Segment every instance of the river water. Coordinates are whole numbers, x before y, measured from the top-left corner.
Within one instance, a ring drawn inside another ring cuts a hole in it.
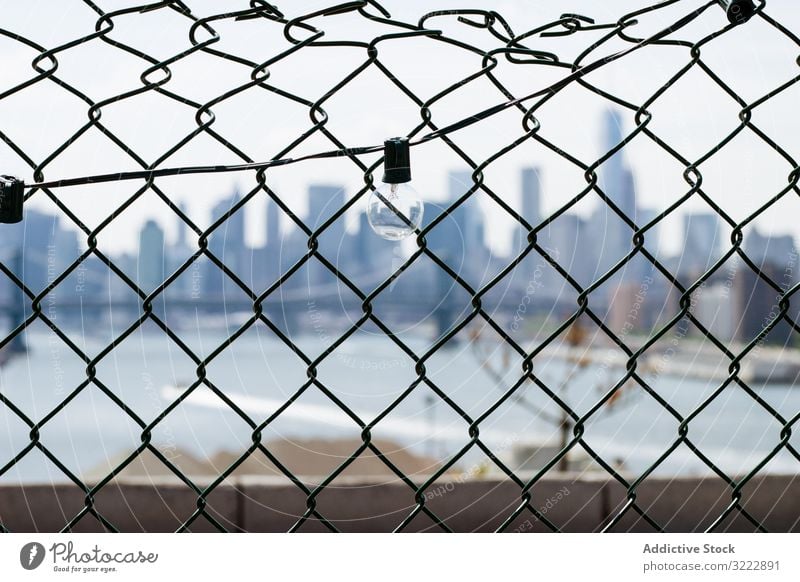
[[[427,376],[454,404],[446,404],[427,384],[420,384],[372,432],[374,437],[393,440],[415,452],[445,458],[469,443],[468,424],[461,415],[476,419],[503,396],[504,390],[520,376],[520,361],[498,353],[479,358],[466,343],[442,350],[426,361]],[[353,409],[366,423],[392,402],[418,378],[410,359],[387,338],[359,331],[318,366],[318,378],[331,395],[312,385],[262,433],[265,441],[275,438],[359,438],[360,428],[332,402],[332,396]],[[305,363],[263,327],[249,331],[207,365],[207,378],[258,422],[298,390],[307,379]],[[148,328],[127,338],[97,364],[96,377],[147,423],[164,411],[181,388],[196,379],[196,365],[167,337]],[[141,428],[96,386],[90,383],[40,429],[42,443],[78,476],[132,451],[140,442]],[[677,438],[679,422],[639,386],[629,384],[613,407],[604,406],[585,423],[584,443],[634,476],[655,462]],[[728,474],[747,473],[779,443],[781,424],[740,388],[732,384],[689,425],[689,439]],[[27,334],[28,354],[13,359],[0,370],[0,391],[36,423],[73,392],[86,377],[86,364],[50,332],[40,327]],[[243,451],[251,442],[251,428],[208,389],[200,388],[153,429],[153,443],[164,450],[184,450],[200,457],[222,451]],[[559,411],[541,389],[529,381],[519,389],[530,406],[508,400],[479,424],[481,437],[497,454],[507,457],[515,444],[558,443],[558,430],[549,417]],[[535,374],[580,414],[585,413],[619,377],[623,371],[591,363],[575,372],[563,360],[535,360]],[[688,415],[718,387],[718,382],[663,375],[649,378],[652,387],[682,415]],[[66,477],[35,448],[0,477],[3,482],[62,481]],[[0,403],[0,464],[5,464],[30,442],[28,426],[8,407]],[[710,470],[683,444],[654,470],[661,475],[705,474]],[[800,412],[800,391],[787,386],[754,387],[761,397],[787,419]],[[225,340],[222,333],[183,331],[178,333],[192,349],[207,357]],[[797,472],[800,462],[783,449],[763,470],[776,473]],[[70,336],[85,353],[95,357],[110,341],[71,331]],[[330,339],[319,333],[292,339],[313,358],[325,349]],[[412,336],[404,341],[420,355],[430,343]],[[458,465],[464,467],[486,459],[474,448]],[[504,374],[501,382],[487,374],[487,365]]]

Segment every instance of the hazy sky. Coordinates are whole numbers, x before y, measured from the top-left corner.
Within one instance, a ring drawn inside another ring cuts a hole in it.
[[[757,18],[703,48],[702,59],[746,100],[752,102],[798,74],[799,47]],[[738,124],[738,105],[697,68],[651,105],[652,129],[690,160],[698,158]],[[407,133],[420,122],[419,109],[372,66],[323,106],[330,116],[327,127],[348,146],[373,145],[390,136]],[[786,185],[791,166],[747,130],[701,167],[705,189],[736,219],[741,220]],[[215,129],[256,160],[269,160],[311,124],[308,109],[256,87],[214,107]],[[48,80],[0,101],[0,128],[36,161],[43,160],[88,120],[85,104]],[[150,163],[195,128],[194,109],[152,92],[102,107],[102,121]],[[429,38],[382,42],[378,58],[424,100],[480,68],[480,57]],[[138,87],[147,63],[98,39],[58,54],[58,75],[98,101]],[[518,209],[521,166],[541,165],[544,178],[544,213],[551,213],[585,187],[583,172],[531,140],[486,168],[486,183]],[[588,164],[600,155],[601,115],[611,104],[574,84],[537,112],[543,136]],[[94,31],[97,15],[80,0],[0,0],[4,28],[50,48]],[[314,101],[367,58],[363,48],[307,48],[271,66],[269,83]],[[688,47],[653,47],[616,62],[587,77],[593,84],[640,104],[690,59]],[[164,60],[190,47],[189,20],[168,9],[116,17],[110,37]],[[664,209],[690,188],[682,178],[683,167],[642,136],[625,148],[634,172],[641,206]],[[203,54],[196,54],[171,66],[172,76],[166,88],[202,103],[248,81],[251,68]],[[557,17],[562,12],[582,13],[604,23],[651,2],[573,0],[566,2],[507,0],[490,3],[519,33]],[[298,213],[305,212],[305,190],[310,182],[343,184],[351,195],[364,183],[361,171],[346,159],[293,165],[268,172],[270,183]],[[46,179],[137,169],[134,161],[93,128],[45,168]],[[211,205],[237,185],[244,191],[254,186],[254,172],[159,179],[158,184],[175,199],[187,203],[191,218],[207,226]],[[213,47],[261,62],[290,47],[280,24],[261,19],[213,24],[223,39]],[[434,142],[413,149],[414,184],[429,202],[446,198],[447,171],[467,169],[464,163],[442,143]],[[795,157],[800,157],[800,123],[795,108],[800,87],[794,87],[754,110],[753,121]],[[113,252],[134,247],[136,232],[146,218],[156,218],[174,238],[174,221],[165,205],[148,192],[99,237],[100,247]],[[56,193],[92,227],[141,185],[141,181],[62,189]],[[452,136],[477,162],[523,134],[517,111],[501,114]],[[487,80],[479,79],[433,106],[433,119],[440,127],[506,99]],[[495,73],[518,96],[546,87],[566,74],[566,69],[501,62]],[[237,163],[238,157],[202,134],[160,166]],[[313,19],[329,38],[368,40],[396,29],[369,23],[354,14]],[[6,37],[0,37],[3,89],[32,77],[31,62],[38,53]],[[382,3],[396,18],[414,21],[431,10],[476,7],[480,2],[451,1],[387,0]],[[793,193],[756,222],[763,230],[800,235],[797,211],[800,204]],[[582,33],[568,37],[527,39],[528,47],[555,52],[567,61],[598,38],[600,33]],[[449,16],[431,19],[428,26],[487,49],[501,46],[487,31],[468,27]],[[684,0],[669,8],[642,16],[629,34],[644,36],[663,27],[703,2]],[[503,252],[513,224],[505,213],[483,196],[491,245]],[[723,11],[714,7],[677,35],[694,41],[726,24]],[[769,0],[766,11],[794,31],[800,31],[800,8],[794,3]],[[0,143],[0,171],[31,179],[31,170],[5,145]],[[259,196],[249,207],[248,237],[254,244],[262,241],[264,198]],[[669,252],[680,247],[680,214],[664,221],[661,244]],[[292,1],[276,3],[288,17],[307,13],[331,2]],[[295,150],[294,155],[332,149],[330,141],[317,134]],[[219,13],[219,2],[185,0],[196,15]],[[616,40],[594,52],[590,62],[628,45]],[[107,12],[138,3],[105,0],[96,3]],[[54,212],[55,205],[39,192],[30,204]],[[575,209],[587,215],[597,202],[592,196]],[[225,2],[225,10],[246,9],[248,1]],[[626,133],[634,129],[633,114],[623,110]],[[683,208],[704,210],[698,198]]]

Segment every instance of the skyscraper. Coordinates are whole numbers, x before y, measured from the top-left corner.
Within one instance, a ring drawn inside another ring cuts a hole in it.
[[[171,246],[167,246],[165,250],[166,254],[165,260],[167,272],[173,272],[180,268],[184,262],[188,259],[194,249],[189,246],[188,241],[190,236],[196,240],[196,235],[183,220],[176,214],[174,218],[177,235],[175,244]],[[181,297],[190,295],[193,283],[191,275],[183,275],[169,285],[165,291],[168,296],[177,297]],[[178,204],[179,209],[183,214],[188,216],[188,211],[186,203],[182,202]],[[194,285],[199,284],[195,280]]]
[[[245,222],[244,207],[231,215],[211,233],[209,240],[209,250],[230,269],[235,273],[246,277],[244,271],[246,266],[245,255]],[[234,284],[214,263],[208,262],[206,270],[206,275],[204,279],[204,289],[209,293],[217,296],[234,288]],[[212,223],[217,221],[230,211],[240,200],[240,194],[237,188],[231,196],[220,201],[212,209],[211,215]]]
[[[177,214],[175,218],[177,231],[176,247],[182,249],[188,247],[187,242],[187,232],[189,228],[186,224]],[[181,212],[185,215],[187,215],[187,207],[184,202],[180,202],[178,206]]]
[[[458,225],[463,234],[464,242],[464,251],[470,255],[475,252],[482,253],[485,249],[483,217],[478,203],[479,193],[476,191],[460,206],[454,212]],[[461,197],[474,186],[471,172],[450,172],[448,180],[449,199],[451,204]]]
[[[648,251],[654,255],[660,254],[660,225],[657,223],[644,233],[645,245]],[[640,208],[636,211],[639,217],[637,224],[642,227],[654,220],[659,213],[656,209],[650,208]]]
[[[745,253],[757,266],[764,265],[771,265],[783,269],[790,270],[793,274],[797,269],[797,251],[793,237],[789,235],[762,235],[758,229],[754,228],[746,235],[744,249]]]
[[[487,269],[488,254],[484,239],[484,227],[483,216],[477,203],[476,194],[474,193],[458,207],[452,209],[426,236],[429,249],[461,277],[471,284],[477,286],[484,277]],[[462,300],[449,275],[436,265],[432,274],[431,288],[435,296],[436,307],[432,315],[440,332],[450,328],[463,306]],[[448,200],[440,206],[432,203],[428,204],[424,215],[425,227],[451,208],[454,203],[473,187],[472,172],[458,171],[448,173]]]
[[[521,175],[521,206],[520,211],[521,217],[527,221],[531,227],[535,227],[542,221],[541,210],[541,170],[537,167],[522,168]],[[512,254],[516,254],[522,251],[527,245],[528,229],[521,223],[515,231],[515,238],[512,242]]]
[[[697,271],[705,271],[720,257],[720,243],[719,222],[717,214],[709,212],[704,213],[692,213],[684,215],[683,220],[684,241],[680,262],[680,272],[685,273],[698,274]]]
[[[276,252],[280,244],[279,208],[276,202],[270,198],[267,200],[266,211],[266,246]]]
[[[310,185],[308,191],[308,212],[305,223],[308,228],[316,230],[322,227],[324,223],[343,207],[345,203],[345,192],[343,187],[338,185]],[[348,253],[341,247],[344,243],[345,227],[344,217],[340,217],[330,225],[318,237],[318,252],[328,261],[335,265],[342,259],[347,257]],[[323,265],[315,260],[308,262],[309,271],[308,276],[309,284],[333,283],[336,277]]]
[[[373,252],[372,254],[373,243],[376,242],[374,233],[372,233],[366,212],[359,213],[359,230],[356,236],[353,246],[353,258],[359,266],[359,270],[365,271],[369,271],[373,261]]]
[[[258,287],[265,287],[279,277],[281,256],[284,251],[281,242],[281,238],[279,214],[280,210],[277,204],[272,198],[267,198],[265,213],[265,224],[266,228],[265,247],[254,251],[254,262],[260,265],[260,269],[253,269],[253,277]]]
[[[165,275],[164,233],[160,226],[153,220],[147,220],[140,232],[138,262],[137,269],[139,286],[146,292],[150,292],[163,282]]]
[[[25,212],[23,222],[4,225],[0,232],[0,259],[7,262],[18,277],[22,278],[26,285],[34,292],[40,292],[78,256],[77,234],[62,228],[58,217],[29,207]],[[16,294],[16,286],[7,280],[12,294]]]
[[[541,173],[539,167],[530,167],[522,169],[522,217],[532,226],[537,226],[541,221]]]
[[[600,200],[592,218],[592,244],[586,249],[586,253],[591,253],[601,274],[609,270],[632,249],[632,241],[633,231],[609,204],[613,204],[627,217],[635,222],[638,220],[634,176],[625,163],[623,151],[621,149],[604,162],[598,170],[598,185],[608,200]],[[602,150],[604,154],[618,146],[623,139],[622,118],[618,112],[610,110],[605,113]],[[640,277],[639,268],[625,268],[619,275],[624,279],[634,279]]]
[[[345,196],[344,187],[337,185],[310,185],[308,191],[308,213],[306,223],[309,228],[316,230],[345,204]],[[343,220],[337,220],[326,229],[325,236],[334,237],[339,242],[344,232],[344,224]]]
[[[591,241],[587,240],[588,229],[584,220],[575,213],[564,213],[542,230],[537,238],[539,246],[549,255],[565,270],[582,285],[589,284],[591,273],[591,264],[584,250],[589,246]],[[565,282],[564,277],[553,270],[547,268],[545,272],[550,276],[545,278],[544,283],[549,287],[549,291],[557,294]]]
[[[615,153],[603,163],[599,171],[599,184],[609,199],[627,216],[634,219],[636,214],[635,186],[633,176],[625,161],[623,148]],[[622,127],[623,123],[621,115],[615,110],[608,110],[604,117],[604,129],[602,147],[603,154],[618,146],[624,138]]]
[[[449,258],[449,264],[464,273],[477,284],[485,272],[489,255],[485,240],[484,217],[478,201],[479,195],[477,191],[471,194],[469,198],[451,212],[450,217],[452,225],[440,232],[442,238],[438,241]],[[448,206],[453,204],[474,186],[471,171],[455,171],[448,174]],[[436,229],[442,228],[443,224]]]

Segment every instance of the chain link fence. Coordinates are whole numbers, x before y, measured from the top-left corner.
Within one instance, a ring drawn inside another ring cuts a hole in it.
[[[197,508],[179,529],[190,530],[199,519],[226,530],[207,507],[207,498],[252,456],[270,461],[305,497],[306,509],[291,529],[300,531],[310,519],[335,532],[317,498],[363,453],[374,454],[405,487],[414,508],[396,524],[401,532],[422,513],[444,532],[450,529],[431,507],[429,494],[472,452],[478,451],[519,488],[519,505],[503,519],[500,532],[532,519],[557,532],[564,525],[551,521],[533,500],[533,487],[579,449],[627,491],[626,502],[602,528],[609,531],[631,513],[657,530],[665,529],[637,503],[637,488],[679,448],[686,448],[729,488],[729,503],[707,529],[718,530],[732,514],[745,518],[758,530],[765,529],[742,502],[743,490],[780,452],[800,460],[790,436],[800,413],[782,414],[740,373],[744,362],[778,326],[787,326],[789,336],[799,330],[789,303],[797,290],[744,251],[745,228],[779,202],[799,194],[797,160],[754,121],[758,109],[796,85],[800,74],[747,99],[703,60],[703,53],[717,42],[750,26],[766,27],[796,49],[780,56],[794,64],[800,43],[790,24],[771,18],[765,3],[667,0],[600,22],[572,13],[524,31],[492,9],[457,9],[428,12],[415,21],[398,21],[377,1],[365,0],[330,5],[300,16],[287,16],[278,5],[256,0],[239,9],[201,16],[181,0],[129,5],[107,11],[91,0],[82,3],[97,15],[94,31],[47,46],[1,27],[3,39],[35,54],[30,77],[0,86],[0,103],[46,85],[79,99],[89,117],[64,142],[44,156],[32,155],[0,121],[0,138],[30,169],[34,180],[25,187],[25,205],[45,198],[87,243],[78,257],[51,274],[45,288],[32,287],[10,257],[0,267],[17,291],[17,319],[0,343],[0,349],[11,350],[34,323],[43,322],[85,365],[85,380],[66,389],[57,403],[41,414],[26,412],[2,391],[0,402],[29,428],[29,443],[1,461],[0,475],[7,475],[36,449],[85,495],[85,506],[64,523],[64,531],[92,518],[113,532],[115,527],[94,504],[97,494],[146,451],[196,494]],[[418,113],[419,121],[404,132],[412,143],[412,159],[422,143],[440,142],[471,170],[469,187],[416,232],[411,253],[393,261],[390,276],[370,286],[344,271],[320,241],[375,188],[382,162],[380,145],[347,143],[326,107],[366,72],[383,77]],[[152,442],[155,429],[200,388],[208,390],[250,427],[252,442],[219,476],[200,486]],[[139,427],[141,443],[101,479],[89,484],[46,446],[40,434],[76,397],[89,391],[100,391]],[[265,432],[306,391],[319,391],[359,429],[361,444],[325,477],[314,484],[293,473],[262,439]],[[145,325],[153,325],[193,362],[197,375],[155,418],[140,417],[97,372],[123,341]],[[265,326],[302,362],[308,377],[281,406],[265,417],[244,410],[206,369],[254,326]],[[99,247],[98,237],[112,232],[119,217],[145,193],[154,194],[197,239],[190,255],[152,289],[145,288]],[[137,297],[138,317],[94,356],[61,328],[46,303],[91,257],[100,261]],[[390,340],[404,355],[417,377],[377,415],[369,419],[347,405],[327,384],[323,366],[352,335],[366,327]],[[430,390],[440,405],[464,421],[461,446],[422,480],[406,475],[376,443],[373,433],[416,391]],[[632,386],[656,401],[679,426],[673,440],[646,469],[633,475],[596,451],[586,439],[587,425]],[[190,275],[199,261],[211,262],[252,313],[206,356],[199,356],[159,306],[179,279]],[[692,421],[725,392],[741,391],[780,426],[772,450],[742,475],[729,475],[693,441]],[[224,248],[215,243],[251,200],[262,197],[275,204],[308,245],[266,285],[256,286],[225,260]],[[355,298],[360,314],[317,355],[306,354],[268,305],[280,302],[289,281],[313,263]],[[658,134],[652,110],[668,90],[689,75],[702,75],[737,105],[731,130],[700,155],[692,158]],[[531,142],[581,173],[586,184],[557,210],[533,224],[508,199],[505,186],[490,184],[487,169],[510,152]],[[519,360],[511,381],[478,415],[466,411],[429,372],[428,362],[472,329],[475,342],[488,335]],[[691,411],[680,411],[653,386],[641,363],[659,342],[674,337],[687,324],[711,344],[725,363],[724,379]],[[435,264],[438,280],[468,297],[462,309],[444,319],[435,342],[422,351],[411,346],[374,307],[404,274],[422,260]],[[560,449],[530,475],[518,474],[481,435],[487,418],[509,403],[519,403],[528,384],[537,390],[534,400],[548,403],[565,429]],[[522,231],[521,243],[501,268],[476,282],[433,242],[446,233],[447,220],[478,196],[498,209]],[[777,309],[739,349],[717,338],[713,328],[696,316],[693,301],[708,282],[720,277],[734,259],[777,297]],[[741,133],[758,140],[783,159],[787,176],[780,190],[759,192],[759,205],[743,220],[728,213],[723,194],[704,189],[703,168]],[[590,162],[548,140],[543,109],[577,87],[623,112],[635,128],[600,157]],[[625,360],[591,405],[576,411],[553,384],[536,372],[535,359],[557,344],[578,347],[579,326],[592,328]],[[635,140],[648,144],[682,167],[685,191],[672,193],[665,208],[650,216],[634,215],[604,183],[601,171]],[[269,159],[236,145],[236,135],[216,126],[214,110],[245,91],[262,91],[305,110],[310,122]],[[723,252],[692,277],[680,277],[649,244],[658,228],[691,201],[701,199],[732,232]],[[494,297],[507,294],[508,280],[530,259],[555,272],[572,302],[561,320],[531,342],[521,335],[514,320],[496,316]],[[140,154],[103,121],[104,108],[154,95],[193,112],[196,127],[154,159]],[[272,168],[298,163],[312,173],[324,159],[358,173],[364,186],[317,224],[308,224],[268,181]],[[548,246],[546,236],[550,226],[586,200],[595,200],[606,212],[607,225],[625,240],[625,253],[608,260],[589,279],[575,275],[574,259]],[[665,280],[678,309],[656,322],[644,341],[634,342],[621,327],[610,325],[602,297],[633,265],[643,265],[649,276]],[[421,97],[381,59],[383,49],[422,39],[477,57],[482,66],[433,96]],[[141,85],[98,101],[60,69],[84,45],[101,42],[111,51],[122,51],[141,65]],[[318,55],[343,47],[363,51],[362,63],[335,83],[324,95],[310,98],[283,87],[271,70],[307,51]],[[173,198],[179,180],[193,173],[255,175],[255,184],[204,229]],[[657,62],[661,51],[679,51],[684,64],[643,101],[631,102],[595,84],[592,72],[631,60],[627,74],[635,77],[641,50]],[[250,78],[205,102],[183,95],[171,80],[174,71],[199,52],[241,68]],[[77,139],[91,130],[102,132],[108,146],[130,159],[137,169],[109,168],[100,176],[53,175],[49,170]],[[180,50],[168,56],[149,54],[146,45],[128,44],[118,32],[155,13],[184,20],[188,31]],[[287,49],[253,58],[225,51],[225,35],[246,21],[283,35]],[[137,190],[96,226],[87,225],[71,207],[78,197],[101,196],[92,184],[135,183]],[[482,159],[460,144],[459,131],[491,131],[497,115],[516,116],[517,134],[505,136],[507,145]],[[458,120],[436,108],[479,82],[498,104]],[[214,141],[235,163],[177,167],[173,161],[198,137]],[[349,17],[372,38],[341,38],[325,33],[329,21]],[[498,72],[502,64],[518,79],[535,71],[550,82],[528,95]],[[483,34],[483,45],[470,44],[457,35],[459,28]],[[713,31],[698,38],[688,31],[699,21],[714,23]],[[660,26],[640,37],[640,21]],[[570,58],[559,53],[561,40],[571,42]]]

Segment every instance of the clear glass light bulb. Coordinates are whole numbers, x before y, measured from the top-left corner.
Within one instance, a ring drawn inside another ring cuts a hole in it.
[[[387,240],[396,241],[402,240],[412,234],[421,224],[423,216],[424,205],[417,191],[407,183],[395,184],[384,183],[371,194],[367,207],[367,216],[370,224],[375,233]]]

